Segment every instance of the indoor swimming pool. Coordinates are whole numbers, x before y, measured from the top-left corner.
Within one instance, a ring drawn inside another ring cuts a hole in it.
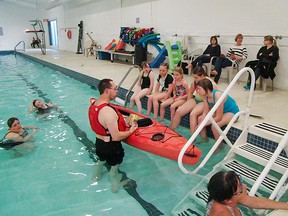
[[[93,151],[95,138],[95,134],[90,127],[87,113],[90,98],[99,96],[98,91],[86,84],[71,78],[49,68],[18,55],[0,55],[0,64],[1,96],[0,137],[4,136],[8,128],[6,122],[9,117],[18,117],[23,125],[33,125],[40,128],[35,136],[34,147],[29,146],[29,151],[25,152],[0,149],[1,173],[1,180],[2,188],[0,194],[1,199],[0,210],[2,215],[119,215],[171,215],[172,210],[188,192],[192,188],[201,180],[203,176],[183,174],[178,167],[177,162],[136,149],[123,143],[125,151],[125,158],[119,169],[132,180],[128,187],[120,190],[117,194],[111,193],[109,177],[106,173],[98,183],[91,183],[92,169],[96,159]],[[34,113],[29,114],[29,107],[32,100],[36,98],[60,105],[61,112],[54,111],[46,116],[38,116]],[[205,155],[212,144],[207,143],[199,146]],[[190,130],[182,127],[177,131],[188,138]],[[199,209],[195,208],[195,215],[201,215],[205,208],[199,205]],[[222,159],[225,154],[220,154],[211,164]],[[203,172],[209,172],[205,168]]]

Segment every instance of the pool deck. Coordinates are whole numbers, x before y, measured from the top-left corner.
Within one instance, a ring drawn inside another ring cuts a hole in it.
[[[78,72],[98,79],[100,80],[104,78],[110,78],[114,80],[117,85],[124,75],[129,69],[131,64],[124,63],[115,61],[112,63],[106,60],[99,60],[92,56],[86,57],[85,55],[64,51],[48,49],[46,55],[43,55],[39,49],[27,49],[24,53],[40,59]],[[288,129],[288,113],[286,110],[286,106],[288,106],[288,91],[275,88],[272,92],[267,86],[267,92],[264,92],[258,87],[254,94],[251,109],[251,113],[263,116],[263,118],[250,117],[249,121],[249,125],[263,122],[267,122]],[[243,90],[242,86],[246,84],[239,82],[234,87],[230,94],[236,101],[240,109],[244,109],[247,105],[248,97],[249,92]],[[133,69],[127,79],[123,84],[122,87],[129,89],[131,84],[138,76],[138,69]],[[218,84],[220,90],[224,90],[228,85],[226,80],[220,80],[219,85]],[[193,80],[192,76],[185,75],[185,80],[190,84]],[[241,119],[234,126],[241,129],[243,118]],[[155,77],[158,75],[158,69],[154,67]]]

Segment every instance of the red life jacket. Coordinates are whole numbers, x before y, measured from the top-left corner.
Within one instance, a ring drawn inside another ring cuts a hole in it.
[[[126,123],[122,115],[118,110],[111,106],[107,103],[104,103],[98,106],[97,106],[92,103],[90,107],[89,108],[88,115],[90,123],[90,125],[92,129],[96,134],[104,136],[110,136],[110,134],[107,128],[105,128],[99,123],[98,116],[100,111],[103,107],[108,106],[115,110],[118,116],[118,127],[119,131],[125,131],[126,129]]]

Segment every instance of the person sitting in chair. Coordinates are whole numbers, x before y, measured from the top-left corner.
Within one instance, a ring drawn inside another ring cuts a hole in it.
[[[215,64],[215,68],[211,73],[212,76],[215,76],[214,80],[217,85],[222,72],[222,69],[233,65],[233,62],[236,62],[235,63],[238,67],[241,61],[246,59],[248,55],[246,47],[242,45],[243,37],[243,35],[241,34],[237,34],[235,38],[235,40],[236,44],[233,47],[229,48],[228,52],[227,52],[226,56],[219,55],[221,56],[219,57],[217,57]]]
[[[35,46],[36,44],[39,49],[40,46],[40,41],[41,43],[40,39],[35,39],[35,37],[33,37],[32,40],[31,47],[35,48]]]
[[[277,64],[277,62],[279,58],[279,49],[277,46],[276,40],[270,35],[268,35],[264,37],[264,45],[266,46],[261,47],[257,54],[257,60],[251,61],[248,62],[245,66],[245,67],[249,67],[253,69],[255,74],[255,82],[260,76],[260,75],[266,79],[270,78],[269,77],[273,80],[276,75],[274,71],[275,68]],[[242,87],[246,90],[250,90],[251,82],[251,77],[249,72],[249,75],[247,85],[246,85]]]

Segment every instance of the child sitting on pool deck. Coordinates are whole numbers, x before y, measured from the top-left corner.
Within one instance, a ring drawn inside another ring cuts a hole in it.
[[[172,85],[173,79],[173,78],[169,73],[168,75],[169,65],[168,63],[162,63],[159,68],[159,75],[157,79],[157,83],[155,88],[155,92],[151,95],[149,95],[148,99],[147,112],[148,117],[151,113],[152,107],[153,104],[154,112],[154,118],[155,120],[158,116],[159,106],[159,101],[164,101],[171,97],[171,96],[173,89]]]
[[[200,116],[203,112],[203,100],[201,96],[196,92],[196,86],[198,81],[206,78],[211,80],[213,84],[213,89],[217,89],[216,83],[213,80],[206,76],[206,72],[205,71],[202,67],[196,66],[192,71],[192,75],[194,79],[194,81],[192,82],[188,92],[187,93],[187,100],[183,105],[179,106],[175,113],[174,117],[171,121],[171,123],[170,128],[173,129],[177,128],[181,121],[181,118],[190,112],[190,128],[195,128],[197,124],[194,119],[196,118],[196,122],[199,115]],[[192,134],[192,129],[191,132]]]
[[[137,107],[139,113],[142,113],[141,98],[142,98],[147,95],[150,95],[153,89],[154,85],[154,74],[149,65],[148,62],[144,61],[141,66],[143,70],[140,72],[138,82],[138,88],[133,94],[130,99],[130,106],[131,110],[134,106],[134,103],[136,103]]]
[[[188,84],[186,82],[183,77],[183,69],[180,67],[176,67],[173,72],[174,80],[172,84],[173,84],[173,97],[171,97],[161,103],[160,108],[160,121],[164,121],[165,109],[167,106],[171,105],[170,108],[170,115],[171,121],[172,121],[174,117],[175,111],[178,107],[185,103],[187,99],[187,93],[189,90]]]
[[[197,90],[198,92],[203,98],[204,107],[202,117],[201,115],[198,119],[198,127],[206,116],[211,108],[214,106],[219,99],[223,93],[222,92],[218,90],[214,90],[212,82],[208,79],[202,79],[204,80],[200,80],[197,84]],[[232,98],[228,95],[224,101],[222,101],[222,102],[216,111],[213,117],[213,118],[220,128],[228,124],[236,113],[240,111],[234,99]],[[211,129],[215,139],[217,141],[220,136],[220,135],[216,128],[212,125]],[[202,138],[207,141],[206,129],[204,128],[201,133]],[[205,126],[207,126],[211,125],[211,121],[207,122]]]

